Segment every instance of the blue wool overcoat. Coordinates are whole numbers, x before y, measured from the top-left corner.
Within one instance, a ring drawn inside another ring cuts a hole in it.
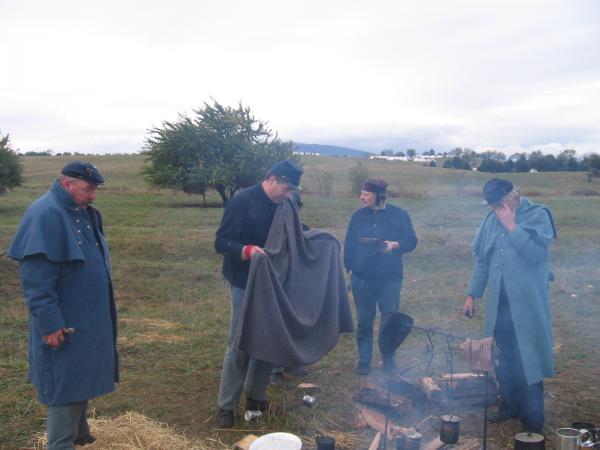
[[[480,299],[488,286],[484,331],[486,336],[493,336],[499,303],[501,281],[504,283],[527,383],[532,384],[554,375],[554,368],[551,314],[549,302],[549,283],[551,276],[549,265],[550,255],[550,244],[556,237],[556,231],[550,210],[543,205],[534,203],[523,197],[516,211],[516,228],[511,234],[506,231],[494,213],[490,212],[482,222],[473,243],[473,250],[476,260],[474,270],[469,283],[468,294]]]
[[[104,238],[100,213],[92,207],[82,208],[76,205],[66,190],[56,180],[49,191],[33,203],[27,210],[8,251],[8,256],[20,262],[21,279],[25,301],[29,309],[29,376],[37,390],[40,401],[50,406],[83,401],[113,391],[118,380],[118,361],[116,349],[116,310],[112,287],[108,248]],[[41,339],[63,327],[75,329],[59,349],[50,349]]]

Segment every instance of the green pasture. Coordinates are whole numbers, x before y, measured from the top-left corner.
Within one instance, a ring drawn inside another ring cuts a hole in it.
[[[304,381],[321,384],[319,407],[311,409],[301,406],[302,393],[296,389],[297,378],[270,389],[274,412],[262,421],[248,425],[242,422],[232,431],[216,430],[213,416],[229,316],[228,289],[220,274],[221,258],[213,249],[214,234],[222,214],[219,197],[211,192],[203,209],[201,197],[148,187],[140,173],[145,159],[141,156],[91,157],[109,182],[99,192],[96,206],[102,211],[112,259],[119,312],[119,344],[122,380],[116,392],[91,402],[97,416],[114,416],[133,410],[165,423],[193,438],[216,438],[231,445],[247,433],[260,434],[273,431],[291,431],[309,443],[317,433],[350,432],[367,447],[374,433],[355,429],[355,408],[352,397],[362,382],[353,372],[356,363],[353,335],[343,335],[338,346],[324,359],[310,368]],[[547,432],[576,420],[600,421],[600,331],[600,181],[588,182],[585,173],[507,174],[526,196],[552,207],[560,236],[553,248],[553,268],[556,279],[551,288],[558,375],[546,383]],[[462,317],[461,308],[472,262],[469,244],[487,207],[480,205],[479,191],[489,174],[426,167],[421,164],[362,160],[371,175],[387,179],[395,202],[410,212],[420,242],[416,251],[406,257],[401,306],[420,325],[472,337],[482,336],[482,306],[472,321]],[[27,312],[21,297],[17,263],[0,257],[0,448],[17,448],[30,445],[32,435],[44,429],[45,412],[27,381]],[[349,170],[358,159],[309,157],[302,160],[306,171],[303,181],[303,221],[314,227],[327,229],[343,240],[348,219],[360,203],[350,192]],[[62,157],[24,157],[26,184],[0,198],[0,254],[5,251],[27,205],[45,192],[67,159]],[[433,361],[428,365],[425,336],[414,331],[397,353],[398,365],[412,368],[407,376],[422,376],[428,368],[435,375],[448,371],[446,342],[434,337]],[[506,449],[519,424],[490,425],[490,448]],[[481,432],[480,410],[467,408],[462,432],[479,438]],[[319,195],[315,180],[326,172],[333,175],[333,195]],[[400,425],[413,425],[427,415],[444,413],[439,410],[419,411],[399,420]],[[426,436],[433,436],[434,430],[425,426]],[[456,369],[465,368],[458,360]]]

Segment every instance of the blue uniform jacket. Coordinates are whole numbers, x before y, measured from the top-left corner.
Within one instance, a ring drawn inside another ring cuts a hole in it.
[[[472,246],[476,261],[467,292],[475,298],[481,298],[487,285],[487,299],[484,331],[486,336],[493,336],[499,303],[501,282],[504,282],[513,323],[527,383],[531,385],[554,375],[552,324],[549,301],[550,261],[550,247],[552,240],[556,238],[556,231],[550,210],[523,197],[516,211],[517,228],[510,234],[506,231],[494,213],[490,212],[482,222]]]
[[[29,309],[29,376],[37,390],[40,401],[50,406],[83,401],[113,391],[118,378],[118,361],[116,349],[116,309],[112,287],[108,248],[103,235],[101,216],[93,207],[83,208],[76,205],[66,190],[56,180],[49,191],[33,203],[27,210],[8,251],[8,256],[20,262],[21,279],[25,301]],[[63,327],[75,329],[60,349],[50,349],[41,339]]]
[[[417,238],[409,215],[403,208],[387,203],[383,209],[375,210],[365,207],[359,209],[352,215],[348,227],[344,247],[344,262],[346,269],[355,275],[366,280],[393,281],[403,281],[403,254],[411,252],[417,247]],[[399,242],[400,246],[389,253],[385,253],[381,250],[385,240]],[[369,239],[378,239],[378,241],[369,241]],[[361,242],[365,237],[368,242]]]

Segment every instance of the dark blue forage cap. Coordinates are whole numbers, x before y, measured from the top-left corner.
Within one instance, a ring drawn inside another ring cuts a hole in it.
[[[267,176],[275,175],[294,187],[298,187],[300,183],[300,178],[303,173],[303,169],[295,162],[291,160],[283,160],[278,162],[268,171]]]
[[[74,161],[69,163],[62,169],[61,174],[67,176],[74,178],[79,179],[95,184],[103,184],[105,181],[103,177],[96,166],[88,162],[80,161]]]
[[[483,188],[483,193],[485,200],[488,204],[494,204],[498,202],[507,194],[513,190],[513,184],[509,180],[498,178],[493,178],[486,182]]]

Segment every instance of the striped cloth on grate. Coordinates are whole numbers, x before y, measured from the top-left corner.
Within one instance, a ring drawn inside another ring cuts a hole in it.
[[[460,349],[464,352],[465,356],[473,371],[489,372],[493,372],[493,358],[496,352],[496,345],[493,337],[489,337],[487,338],[474,340],[468,338],[460,345]]]

